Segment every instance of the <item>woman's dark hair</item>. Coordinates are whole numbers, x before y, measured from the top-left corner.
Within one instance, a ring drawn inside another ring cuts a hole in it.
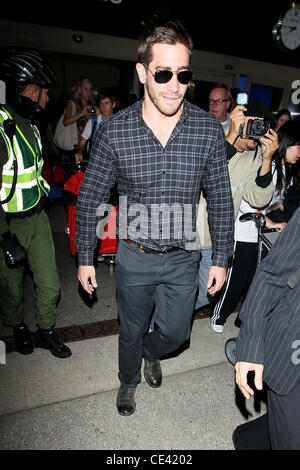
[[[282,109],[280,110],[279,110],[276,116],[276,122],[282,115],[286,115],[285,114],[289,116],[290,118],[291,116],[291,114],[289,110],[287,109]]]
[[[143,24],[143,30],[139,38],[138,51],[138,62],[148,65],[152,59],[152,46],[157,43],[175,44],[180,43],[185,45],[191,51],[193,47],[191,36],[189,34],[178,20],[162,21],[155,17],[146,24]]]
[[[300,122],[292,120],[290,120],[282,125],[277,132],[278,138],[279,146],[273,157],[273,160],[275,164],[275,168],[277,171],[277,181],[275,191],[279,193],[283,190],[286,191],[291,182],[293,174],[293,165],[286,162],[286,152],[288,147],[300,145]],[[285,175],[283,169],[283,168],[282,161],[285,161]]]

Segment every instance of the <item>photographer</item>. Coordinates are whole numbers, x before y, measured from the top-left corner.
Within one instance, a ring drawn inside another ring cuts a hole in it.
[[[250,205],[246,200],[242,199],[239,212],[235,224],[235,252],[232,266],[228,271],[228,275],[226,283],[220,299],[214,309],[212,320],[212,326],[215,331],[222,332],[225,323],[228,317],[234,310],[240,299],[244,299],[247,293],[256,270],[258,250],[258,231],[254,221],[240,221],[240,216],[246,213],[253,212],[258,212],[257,208]],[[278,147],[273,155],[271,169],[274,189],[270,203],[272,208],[276,204],[282,204],[287,194],[287,190],[293,185],[293,168],[299,159],[300,155],[300,125],[296,121],[290,120],[279,129],[277,134],[278,142]],[[282,211],[282,217],[275,221],[272,220],[273,215],[268,213],[268,217],[266,217],[266,227],[274,229],[280,233],[285,227],[288,219],[284,219]],[[237,327],[240,326],[239,316],[235,323]],[[263,143],[265,139],[259,139]],[[263,214],[267,211],[262,210]]]
[[[26,263],[32,271],[35,288],[36,321],[39,327],[35,335],[35,340],[38,345],[49,350],[55,357],[66,358],[72,355],[70,349],[59,341],[53,329],[56,319],[56,305],[60,292],[60,284],[56,264],[54,247],[49,220],[43,208],[50,187],[41,175],[43,163],[41,152],[41,141],[39,131],[34,124],[49,100],[48,89],[56,81],[52,70],[36,51],[9,52],[0,65],[0,78],[6,83],[7,89],[8,105],[0,104],[0,247],[0,307],[1,319],[6,326],[12,327],[17,351],[22,354],[31,354],[33,350],[30,334],[24,322],[23,281]]]
[[[234,255],[229,268],[226,283],[226,288],[223,289],[219,300],[215,306],[211,320],[211,325],[213,330],[218,333],[223,333],[226,320],[236,306],[241,297],[243,298],[248,290],[254,275],[256,269],[258,248],[257,241],[257,231],[254,222],[241,222],[239,219],[241,214],[248,212],[254,212],[259,209],[258,205],[252,203],[243,196],[236,219],[235,226],[235,248]],[[254,103],[244,106],[238,104],[232,113],[232,120],[227,140],[238,152],[245,148],[249,151],[255,151],[253,158],[255,158],[260,145],[261,149],[261,153],[263,164],[267,154],[267,165],[269,169],[272,162],[268,159],[273,156],[278,147],[278,143],[277,134],[270,128],[271,116],[271,112],[261,103]],[[265,184],[272,178],[269,171],[265,177]]]
[[[86,123],[92,114],[93,106],[93,91],[92,82],[88,78],[84,77],[79,80],[79,81],[70,100],[67,103],[63,122],[64,126],[68,126],[76,122],[77,127],[78,139],[79,140],[81,136]],[[72,101],[75,105],[75,115],[73,115],[72,110]]]
[[[268,136],[257,139],[240,137],[240,126],[250,119],[260,118],[269,119],[272,117],[272,113],[263,103],[252,101],[246,106],[237,105],[230,114],[230,126],[226,137],[227,145],[228,165],[232,194],[234,205],[234,215],[236,219],[242,199],[246,201],[253,207],[260,209],[268,205],[273,195],[273,185],[271,171],[271,161],[274,153],[278,146],[276,133],[271,129]],[[200,199],[197,225],[202,244],[201,257],[199,269],[199,291],[195,306],[196,310],[212,302],[215,298],[210,296],[211,282],[210,272],[212,255],[212,246],[207,218],[205,194],[202,193]],[[212,318],[212,326],[215,332],[223,332],[223,326],[219,324],[216,328]],[[204,225],[204,232],[201,234],[202,217],[206,219]]]

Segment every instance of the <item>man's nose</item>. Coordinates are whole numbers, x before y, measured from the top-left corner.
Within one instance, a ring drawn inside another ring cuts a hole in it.
[[[174,73],[171,79],[168,83],[168,89],[172,90],[173,91],[178,91],[179,87],[179,82],[177,78],[177,75]]]

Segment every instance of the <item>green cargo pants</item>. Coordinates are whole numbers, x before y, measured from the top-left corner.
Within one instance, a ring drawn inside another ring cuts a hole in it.
[[[16,235],[19,241],[26,251],[28,256],[28,265],[32,272],[35,286],[35,292],[36,322],[39,327],[45,329],[53,327],[56,321],[56,306],[60,292],[60,283],[56,264],[54,244],[48,217],[44,211],[22,219],[11,219],[9,226],[4,219],[0,216],[0,234],[4,233],[8,230]],[[23,289],[24,283],[24,267],[14,268],[9,268],[5,262],[2,249],[0,249],[0,309],[2,321],[5,325],[12,326],[22,323],[24,319]]]

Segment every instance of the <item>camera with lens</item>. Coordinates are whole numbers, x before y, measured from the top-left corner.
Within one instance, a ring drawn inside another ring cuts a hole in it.
[[[0,241],[0,245],[2,249],[4,254],[4,258],[6,263],[9,268],[16,268],[25,265],[27,262],[27,254],[24,248],[20,243],[18,239],[15,234],[11,234],[10,232],[5,232],[7,233],[2,234],[2,240]]]
[[[96,112],[95,108],[92,106],[89,108],[89,112],[95,114]]]
[[[253,101],[248,104],[248,95],[244,92],[240,92],[237,96],[236,101],[238,105],[247,106],[247,111],[244,116],[266,116],[264,117],[259,117],[252,119],[246,118],[245,124],[240,126],[239,135],[243,138],[258,140],[263,137],[269,132],[271,125],[271,119],[265,117],[271,113],[266,113],[266,108],[263,104]]]
[[[270,121],[263,118],[257,118],[253,119],[249,119],[246,124],[246,128],[243,134],[243,127],[240,131],[240,135],[245,138],[249,138],[258,140],[262,137],[263,137],[269,132],[271,123]]]

